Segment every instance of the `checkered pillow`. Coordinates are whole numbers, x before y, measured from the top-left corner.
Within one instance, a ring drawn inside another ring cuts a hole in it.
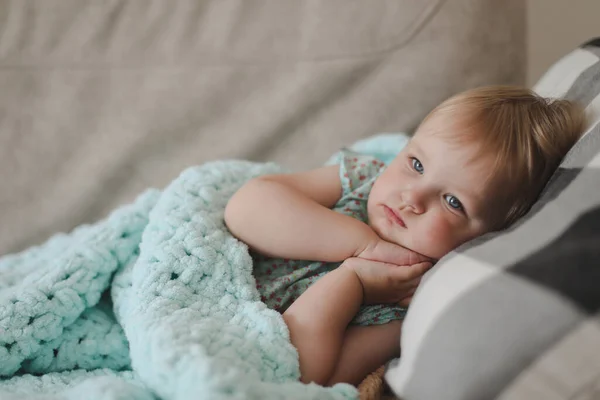
[[[399,397],[408,400],[481,400],[491,399],[514,400],[600,399],[600,91],[600,37],[582,46],[563,58],[551,68],[534,89],[543,96],[559,96],[578,101],[585,106],[589,119],[587,132],[568,154],[531,211],[508,231],[490,234],[470,242],[443,258],[425,278],[409,310],[403,329],[401,359],[392,363],[386,373],[387,382]]]

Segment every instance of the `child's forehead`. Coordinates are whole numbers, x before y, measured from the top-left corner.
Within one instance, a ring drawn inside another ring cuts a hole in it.
[[[421,129],[416,132],[409,142],[409,146],[425,153],[447,152],[463,158],[468,156],[474,160],[482,154],[482,149],[483,141],[479,139],[480,137],[464,130],[452,129],[455,127],[449,127],[446,129]],[[445,157],[444,159],[450,160],[452,157]]]
[[[433,136],[437,138],[450,141],[450,143],[458,141],[471,141],[478,137],[482,132],[482,122],[480,117],[475,111],[463,106],[458,105],[449,109],[445,109],[435,110],[424,119],[413,136],[419,136],[425,134]]]

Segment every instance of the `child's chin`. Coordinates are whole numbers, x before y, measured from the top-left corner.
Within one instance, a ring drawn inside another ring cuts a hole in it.
[[[421,253],[411,247],[411,243],[407,242],[391,224],[386,220],[381,222],[382,227],[371,226],[377,235],[387,242],[393,243],[413,251]]]
[[[386,220],[379,219],[381,220],[371,221],[370,220],[369,225],[378,236],[384,240],[389,242],[396,243],[396,242],[391,236],[391,230]]]
[[[434,262],[441,257],[439,257],[436,251],[437,249],[424,248],[419,246],[417,246],[412,243],[407,243],[406,241],[398,240],[393,242],[423,256]]]

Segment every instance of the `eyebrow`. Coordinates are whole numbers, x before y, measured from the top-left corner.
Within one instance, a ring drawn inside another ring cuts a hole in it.
[[[427,168],[427,163],[428,159],[425,152],[423,151],[422,147],[418,145],[415,141],[411,140],[410,145],[411,146],[413,151],[419,156],[419,161],[421,161],[424,167]]]
[[[467,199],[471,200],[470,204],[467,211],[467,216],[470,218],[481,218],[485,212],[485,207],[481,204],[483,204],[483,199],[479,196],[469,191],[461,191],[461,194],[453,194],[458,197],[462,203],[465,195]],[[479,207],[474,207],[473,204],[476,204],[479,203]],[[463,203],[466,210],[467,205]]]
[[[468,218],[472,219],[480,217],[482,213],[482,198],[471,191],[473,190],[464,189],[460,187],[456,187],[455,184],[452,184],[453,188],[459,190],[451,190],[450,193],[454,196],[456,196],[463,205],[466,214]],[[479,207],[473,205],[480,203]]]

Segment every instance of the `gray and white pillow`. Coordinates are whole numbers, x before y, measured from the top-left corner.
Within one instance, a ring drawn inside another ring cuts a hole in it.
[[[386,373],[386,380],[398,397],[408,400],[483,400],[490,399],[517,400],[600,399],[600,42],[599,37],[583,45],[556,63],[534,88],[540,95],[566,98],[577,101],[586,107],[588,126],[585,134],[565,158],[531,211],[508,231],[489,234],[466,244],[442,259],[424,279],[409,310],[403,330],[401,359],[392,363]]]

